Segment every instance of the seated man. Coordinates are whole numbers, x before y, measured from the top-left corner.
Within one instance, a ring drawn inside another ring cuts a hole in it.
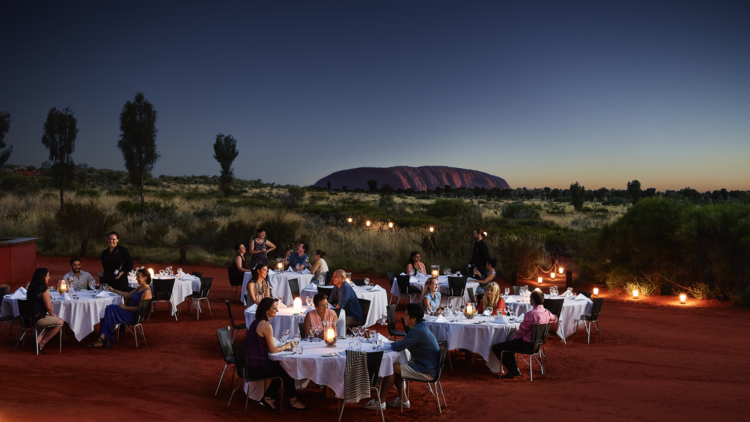
[[[499,359],[502,351],[506,351],[503,355],[502,363],[509,372],[502,376],[503,379],[510,379],[521,376],[514,352],[533,353],[532,330],[532,325],[553,323],[557,322],[557,317],[543,307],[544,296],[540,291],[536,290],[530,294],[530,301],[533,309],[525,314],[523,322],[521,323],[512,340],[496,344],[492,346],[492,351]]]
[[[411,360],[406,363],[393,363],[393,374],[383,378],[380,398],[382,407],[386,405],[385,399],[391,388],[395,384],[400,397],[386,404],[390,407],[400,408],[403,402],[403,408],[410,408],[410,402],[405,398],[403,380],[407,379],[430,380],[436,376],[440,355],[440,349],[435,337],[423,321],[424,313],[420,304],[407,304],[404,322],[410,328],[407,334],[402,340],[393,342],[384,346],[384,350],[400,351],[408,349],[411,355]],[[373,399],[364,406],[369,409],[377,409],[377,400]]]
[[[285,265],[290,266],[292,270],[301,271],[309,266],[308,262],[309,258],[306,254],[306,250],[308,249],[308,245],[305,243],[300,243],[297,247],[295,254],[288,250],[285,260]]]
[[[345,281],[346,275],[344,270],[338,269],[332,277],[332,282],[335,286],[332,290],[329,300],[330,304],[344,310],[346,315],[346,327],[363,325],[364,319],[363,312],[361,308],[357,297],[351,286]]]
[[[64,275],[64,279],[68,281],[78,290],[86,290],[91,282],[93,282],[96,280],[87,272],[81,270],[82,266],[81,261],[78,257],[73,257],[70,261],[72,271]]]

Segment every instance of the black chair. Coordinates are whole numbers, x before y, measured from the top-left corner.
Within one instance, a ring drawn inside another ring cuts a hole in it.
[[[171,300],[175,282],[174,278],[169,279],[157,279],[153,280],[153,290],[152,311],[156,311],[155,305],[158,303],[168,303],[170,308],[174,314],[176,321],[178,320],[177,313],[177,309],[172,308]]]
[[[370,300],[358,298],[358,301],[363,313],[363,319],[362,324],[356,326],[360,327],[365,326],[366,326],[370,309],[371,304]]]
[[[324,294],[330,298],[333,288],[334,287],[322,286],[318,286],[317,289],[318,293],[320,294],[320,293]]]
[[[587,332],[587,343],[590,343],[591,325],[594,324],[596,328],[601,342],[603,339],[599,328],[598,319],[600,315],[604,299],[602,298],[593,298],[592,311],[591,315],[581,315],[579,319],[583,322]],[[576,319],[575,328],[576,334],[577,336],[578,326],[579,320]]]
[[[579,291],[578,294],[580,294],[590,299],[592,298],[592,294],[591,292]]]
[[[467,288],[467,290],[466,290],[469,296],[470,302],[473,303],[477,303],[473,288]]]
[[[305,329],[304,322],[298,322],[298,328],[301,339],[303,339],[307,338],[307,334],[305,331]]]
[[[231,306],[229,300],[224,299],[227,307],[230,320],[230,326],[233,330],[234,332],[232,338],[232,342],[233,342],[236,336],[238,330],[247,329],[246,323],[239,324],[235,324],[234,319],[232,313]]]
[[[543,304],[544,308],[557,317],[558,321],[557,321],[559,329],[562,334],[561,337],[564,344],[567,344],[565,338],[564,328],[562,322],[560,318],[561,312],[563,307],[564,299],[548,299],[544,300]]]
[[[0,326],[0,332],[5,324],[10,325],[10,333],[12,336],[13,330],[13,321],[16,317],[10,313],[11,314],[1,317],[0,318],[0,323],[3,323]],[[10,294],[10,287],[7,285],[0,287],[0,302],[2,301],[4,296]]]
[[[222,372],[215,394],[217,396],[220,387],[228,365],[233,365],[231,383],[230,381],[230,386],[234,384],[233,379],[235,371],[234,366],[234,359],[231,334],[231,327],[227,326],[217,330],[217,334],[225,363],[225,366]]]
[[[395,277],[395,272],[387,272],[387,276],[389,284],[389,289],[387,293],[388,294],[390,294],[391,289],[392,289]],[[389,304],[391,303],[393,294],[392,296],[392,293],[391,296],[389,299]]]
[[[445,296],[449,299],[456,297],[461,299],[465,306],[465,298],[464,298],[466,287],[467,281],[467,277],[459,277],[449,276],[448,278],[449,290],[449,294]]]
[[[233,287],[235,288],[235,300],[237,296],[237,293],[242,286],[244,277],[241,279],[235,280],[233,281],[232,279],[231,264],[227,269],[229,278],[230,287],[227,292],[227,296],[226,294],[225,299],[226,300]],[[232,265],[235,265],[234,262]]]
[[[351,279],[351,282],[356,286],[361,287],[365,286],[364,279]]]
[[[529,359],[528,364],[530,372],[530,381],[533,381],[533,364],[532,357],[536,359],[541,369],[542,375],[546,377],[546,373],[541,359],[546,359],[542,352],[543,346],[544,346],[549,335],[552,324],[536,324],[532,326],[532,353],[527,353],[511,351],[501,351],[500,360],[502,363],[502,356],[505,352],[525,355],[529,355]],[[501,373],[505,373],[503,368],[501,365]]]
[[[405,335],[406,333],[407,335],[410,330],[410,326],[409,328],[405,323],[405,319],[402,317],[401,319],[402,325],[404,328]]]
[[[267,380],[279,379],[283,384],[283,380],[279,377],[255,378],[250,375],[248,369],[246,348],[241,345],[232,345],[235,371],[238,376],[238,382],[234,387],[227,406],[228,409],[234,394],[237,390],[243,387],[244,383],[248,383],[258,381],[264,381],[264,390],[265,392]],[[277,405],[278,411],[283,411],[282,407],[283,399],[283,387],[280,391],[280,396]],[[251,393],[249,386],[248,386],[245,405],[245,414],[247,410],[247,402]]]
[[[396,324],[395,311],[396,305],[388,305],[386,309],[387,309],[387,317],[388,325],[389,341],[392,336],[399,336],[403,337],[406,335],[406,331],[398,331],[396,328]]]
[[[442,412],[440,401],[440,396],[442,395],[445,406],[447,409],[447,403],[440,380],[444,366],[444,362],[447,352],[447,347],[443,346],[440,349],[440,356],[435,377],[429,380],[424,380],[412,379],[404,377],[406,382],[407,394],[407,400],[408,402],[409,388],[409,383],[412,382],[426,383],[429,391],[437,400],[440,415]],[[434,384],[434,392],[432,387],[431,389],[430,383]],[[401,412],[403,414],[403,403],[402,401]]]
[[[135,338],[136,346],[138,349],[138,329],[140,329],[140,332],[143,339],[144,345],[147,345],[145,334],[143,330],[142,322],[148,313],[149,315],[152,304],[151,305],[152,300],[140,300],[138,304],[137,315],[136,321],[132,324],[125,324],[127,332],[129,332],[133,334]],[[119,330],[116,331],[117,340],[119,343]]]
[[[212,317],[212,311],[210,306],[210,302],[208,297],[213,280],[213,277],[204,278],[200,276],[201,282],[200,291],[194,292],[189,296],[190,300],[188,303],[189,307],[189,312],[193,311],[192,310],[192,304],[195,303],[197,304],[197,320],[199,320],[199,317],[202,312],[202,310],[200,306],[200,302],[204,299],[209,309],[210,314]]]
[[[340,316],[341,308],[335,308],[333,309],[338,319]]]
[[[520,286],[512,286],[513,288],[514,295],[518,296],[520,293]]]
[[[17,304],[23,333],[20,338],[18,338],[16,346],[16,352],[18,347],[18,343],[24,340],[26,334],[30,331],[34,331],[34,338],[36,349],[36,354],[39,355],[39,350],[38,339],[40,335],[43,335],[47,328],[61,327],[59,324],[51,325],[42,327],[37,327],[34,322],[34,308],[31,302],[27,300],[17,300]],[[59,330],[60,342],[60,354],[62,347],[62,328]],[[41,333],[39,330],[41,328]]]
[[[334,272],[329,270],[326,274],[325,279],[325,285],[327,286],[331,285],[331,282],[333,273]]]
[[[299,283],[298,279],[294,278],[295,279],[288,279],[288,284],[293,297],[294,298],[300,297],[300,292]]]
[[[417,295],[421,294],[421,290],[420,290],[410,285],[410,275],[397,275],[396,278],[399,288],[399,296],[396,303],[397,306],[401,299],[405,297],[409,299],[409,303],[411,303]]]
[[[375,352],[366,353],[367,363],[368,382],[371,390],[375,390],[376,394],[376,398],[378,406],[376,412],[380,411],[381,415],[382,421],[385,422],[383,411],[380,400],[380,389],[382,385],[382,379],[379,375],[381,365],[384,352],[382,351]],[[342,404],[339,418],[339,422],[341,421],[346,403],[346,392],[345,394],[345,398]],[[353,351],[347,351],[347,359],[350,359],[351,353]],[[344,379],[348,376],[345,369]],[[347,364],[345,368],[349,369],[351,365]]]
[[[201,278],[203,277],[203,273],[201,272],[192,272],[191,275],[196,277]]]

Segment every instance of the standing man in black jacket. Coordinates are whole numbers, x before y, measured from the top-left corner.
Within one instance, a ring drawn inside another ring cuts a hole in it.
[[[473,233],[473,236],[475,240],[473,251],[469,266],[469,277],[473,274],[484,278],[484,274],[486,270],[486,266],[489,256],[488,248],[483,239],[484,233],[481,228],[476,228]]]
[[[108,233],[108,241],[109,247],[102,252],[101,258],[104,276],[103,274],[102,282],[107,284],[115,290],[124,291],[128,291],[128,278],[127,274],[133,269],[133,262],[129,251],[124,247],[118,246],[119,236],[115,231]]]

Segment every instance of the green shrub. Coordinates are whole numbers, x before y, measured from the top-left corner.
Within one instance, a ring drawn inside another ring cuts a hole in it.
[[[173,204],[167,204],[160,202],[148,202],[144,203],[144,213],[146,213],[167,217],[172,217],[176,213],[177,207]],[[140,202],[124,200],[117,203],[116,208],[118,211],[124,214],[131,215],[140,214],[141,210],[141,206]]]
[[[438,199],[434,202],[426,207],[426,214],[433,217],[439,218],[453,217],[470,214],[474,214],[476,211],[475,207],[460,199]]]
[[[542,219],[538,209],[532,205],[520,202],[515,202],[505,206],[501,214],[503,218],[515,219],[520,220],[537,220]]]
[[[79,198],[98,198],[102,195],[98,189],[90,188],[79,188],[76,192],[75,196]]]
[[[586,213],[590,213],[594,212],[594,209],[588,206],[583,206],[579,211],[579,212]]]
[[[120,196],[125,197],[136,196],[140,196],[140,192],[138,190],[132,189],[114,188],[116,189],[111,189],[107,191],[107,196]]]

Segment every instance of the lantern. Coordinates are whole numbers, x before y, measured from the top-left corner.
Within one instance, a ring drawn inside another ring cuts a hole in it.
[[[152,268],[149,268],[148,271],[149,273],[151,278],[153,279],[154,277],[154,272]]]
[[[477,312],[475,307],[471,304],[473,303],[468,303],[464,312],[464,316],[465,315],[467,319],[473,319]]]
[[[564,269],[563,267],[559,267],[559,273],[562,274],[563,274],[564,270]]]
[[[542,277],[538,277],[538,283],[541,284],[542,284],[543,280],[543,279]]]
[[[433,277],[437,277],[439,276],[439,272],[440,266],[438,265],[431,265],[431,276]]]
[[[371,221],[369,220],[366,221],[366,226],[369,227],[371,226]]]
[[[599,290],[598,288],[594,288],[593,291],[593,295],[594,297],[598,296]]]
[[[347,219],[348,223],[352,223],[353,219],[351,217]]]
[[[276,267],[278,272],[282,272],[284,267],[284,260],[281,258],[276,258]]]
[[[682,304],[686,304],[686,294],[680,294],[680,303]]]
[[[555,275],[556,276],[554,271],[550,273],[551,278],[554,279],[555,279]]]
[[[295,312],[296,313],[297,313],[301,312],[302,308],[302,302],[300,297],[296,297],[293,302],[293,308]]]
[[[434,232],[434,227],[430,226],[432,227],[429,227],[429,230],[431,233]]]
[[[637,300],[639,296],[639,294],[638,290],[633,290],[633,299],[636,299]]]
[[[390,222],[388,224],[389,229],[392,229],[393,228],[393,224],[394,223]]]
[[[69,284],[64,280],[60,280],[58,283],[58,290],[60,294],[65,293],[69,291]]]
[[[330,347],[334,347],[336,345],[337,339],[336,324],[331,324],[324,328],[324,339],[326,346]]]

